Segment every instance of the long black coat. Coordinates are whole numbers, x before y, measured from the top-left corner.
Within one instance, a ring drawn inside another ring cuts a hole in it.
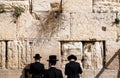
[[[74,61],[72,61],[68,63],[65,65],[65,75],[67,75],[67,78],[79,78],[79,74],[83,73],[82,72],[82,71],[81,67],[79,63]]]
[[[29,70],[30,74],[32,74],[32,78],[43,78],[44,72],[45,72],[44,65],[38,62],[34,62],[36,63],[32,63],[30,66],[30,72]]]
[[[54,67],[51,67],[47,70],[46,70],[44,78],[63,78],[62,71]]]

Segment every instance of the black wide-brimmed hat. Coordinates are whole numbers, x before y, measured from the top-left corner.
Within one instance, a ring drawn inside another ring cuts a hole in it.
[[[74,55],[70,55],[66,58],[69,60],[73,59],[76,60],[77,60],[77,57]]]
[[[34,54],[36,55],[32,58],[38,59],[43,58],[39,55],[41,54]]]
[[[48,60],[46,61],[58,61],[57,56],[55,55],[50,55]]]

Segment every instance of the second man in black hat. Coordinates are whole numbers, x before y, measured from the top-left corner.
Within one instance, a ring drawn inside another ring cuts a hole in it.
[[[46,71],[44,77],[45,78],[63,78],[62,71],[61,70],[56,68],[55,66],[57,61],[58,61],[56,55],[50,55],[49,58],[49,60],[47,60],[49,63],[50,68],[47,70]]]

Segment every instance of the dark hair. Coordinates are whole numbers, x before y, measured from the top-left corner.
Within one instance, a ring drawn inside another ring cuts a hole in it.
[[[52,65],[56,65],[56,61],[50,61],[48,62]]]
[[[75,55],[72,54],[68,56],[67,59],[69,60],[74,59],[76,62],[77,58]]]
[[[35,60],[40,60],[40,58],[35,58]]]

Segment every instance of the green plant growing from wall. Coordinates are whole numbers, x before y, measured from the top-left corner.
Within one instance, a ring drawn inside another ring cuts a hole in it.
[[[0,5],[0,13],[4,13],[5,11],[4,7],[2,6],[4,5]]]
[[[23,12],[24,14],[25,9],[19,6],[13,6],[14,10],[13,17],[18,18]]]
[[[115,18],[114,24],[119,24],[120,23],[120,19],[119,18]]]
[[[120,24],[120,19],[118,17],[118,12],[116,12],[116,17],[114,22],[112,23],[115,24]]]
[[[0,13],[4,13],[6,11],[2,8],[0,8]]]

